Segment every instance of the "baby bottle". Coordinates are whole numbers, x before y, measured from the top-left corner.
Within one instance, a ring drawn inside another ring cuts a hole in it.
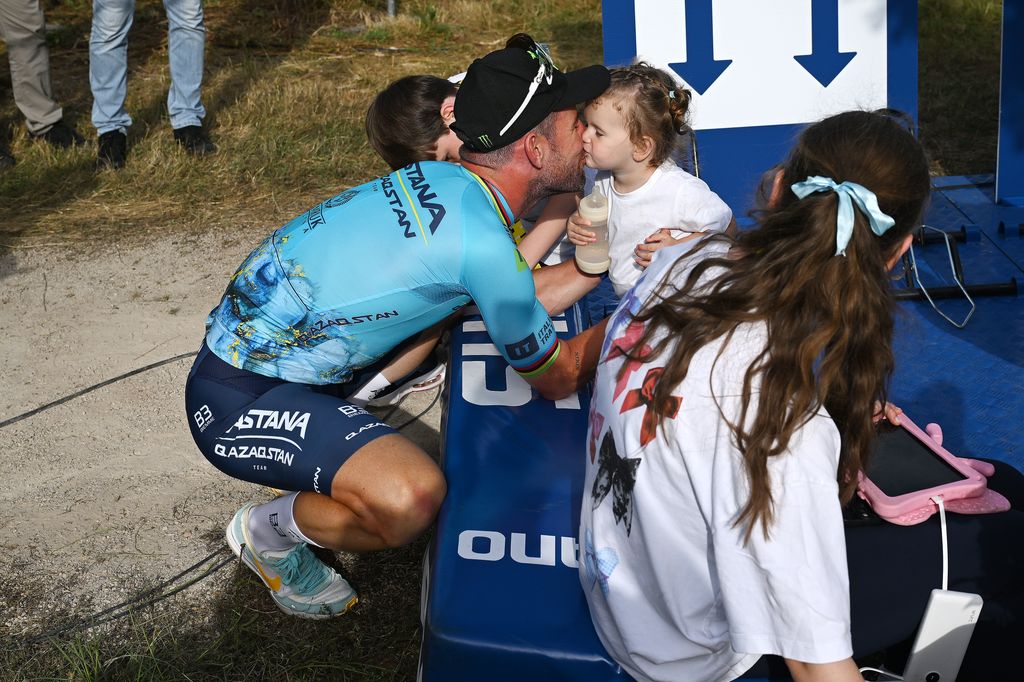
[[[579,205],[579,212],[580,216],[590,221],[589,230],[595,234],[596,241],[586,245],[576,247],[575,258],[578,268],[588,274],[599,274],[607,271],[610,265],[608,234],[608,220],[609,205],[608,200],[596,186],[592,193],[582,199]]]

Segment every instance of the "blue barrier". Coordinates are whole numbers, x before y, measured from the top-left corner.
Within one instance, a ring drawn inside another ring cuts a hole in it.
[[[443,465],[449,488],[425,562],[422,611],[423,633],[419,673],[422,680],[446,681],[467,679],[508,680],[629,680],[603,649],[593,629],[577,573],[578,548],[576,543],[583,476],[588,394],[582,393],[556,403],[536,398],[528,385],[511,370],[491,343],[479,315],[467,314],[454,332],[442,431]],[[554,321],[560,336],[573,336],[589,322],[578,305]]]
[[[421,613],[423,632],[418,678],[424,682],[485,679],[491,682],[535,680],[624,681],[633,679],[608,657],[593,628],[577,574],[578,553],[577,536],[584,469],[584,450],[589,393],[583,392],[556,403],[540,399],[507,365],[489,339],[479,315],[470,310],[453,333],[442,430],[443,466],[449,490],[425,559]],[[611,287],[604,287],[553,321],[560,337],[571,337],[590,324],[590,314],[601,318],[611,310]]]

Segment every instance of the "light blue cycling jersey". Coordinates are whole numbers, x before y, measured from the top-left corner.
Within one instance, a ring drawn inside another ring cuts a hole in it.
[[[321,203],[274,232],[254,250],[235,273],[220,303],[207,319],[207,344],[217,356],[233,365],[266,376],[309,385],[346,382],[353,370],[370,365],[403,341],[442,320],[473,300],[479,308],[493,342],[513,368],[528,377],[545,371],[557,358],[558,344],[550,318],[536,298],[531,269],[519,254],[509,232],[512,216],[506,201],[494,187],[457,164],[423,161],[344,192]]]

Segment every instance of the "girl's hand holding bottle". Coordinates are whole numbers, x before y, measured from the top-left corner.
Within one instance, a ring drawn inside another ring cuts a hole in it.
[[[577,246],[584,246],[596,241],[596,235],[591,231],[587,229],[591,224],[589,220],[581,216],[578,210],[569,217],[567,224],[567,230],[570,241]]]

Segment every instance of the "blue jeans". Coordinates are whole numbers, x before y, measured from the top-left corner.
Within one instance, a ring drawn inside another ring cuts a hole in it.
[[[134,0],[93,0],[93,16],[90,40],[90,84],[93,96],[92,121],[99,134],[114,131],[126,132],[132,121],[124,106],[127,88],[127,35],[134,16]],[[206,112],[200,100],[204,60],[205,32],[202,0],[163,0],[169,26],[168,47],[171,81],[167,104],[172,129],[193,125],[200,125]]]

